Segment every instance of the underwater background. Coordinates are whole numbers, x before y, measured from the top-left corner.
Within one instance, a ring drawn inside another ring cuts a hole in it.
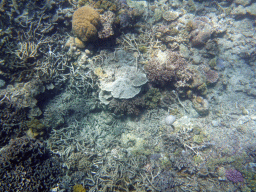
[[[256,19],[256,0],[92,0],[0,0],[0,7],[0,191],[30,192],[35,191],[56,192],[139,191],[166,192],[195,191],[227,192],[240,191],[245,192],[256,191],[256,37],[255,33]]]

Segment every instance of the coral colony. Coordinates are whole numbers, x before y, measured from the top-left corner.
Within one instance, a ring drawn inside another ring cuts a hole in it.
[[[256,191],[255,167],[256,157],[255,123],[256,119],[256,83],[255,79],[256,47],[255,32],[256,2],[252,0],[226,0],[220,1],[188,0],[184,1],[178,0],[53,0],[1,0],[0,5],[0,171],[0,191],[80,192],[145,191],[151,192],[196,191]]]

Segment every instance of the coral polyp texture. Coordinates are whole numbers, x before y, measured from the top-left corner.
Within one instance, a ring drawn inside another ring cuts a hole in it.
[[[177,87],[183,87],[188,86],[189,81],[192,80],[193,73],[192,72],[189,68],[187,61],[180,55],[177,53],[169,50],[164,52],[160,51],[159,51],[149,60],[148,64],[144,67],[147,74],[147,76],[150,82],[163,86],[169,83],[173,83]]]
[[[96,10],[89,6],[84,6],[79,8],[73,13],[72,27],[73,33],[80,39],[83,41],[92,41],[97,39],[99,25],[100,23],[100,15]]]
[[[59,162],[55,159],[50,156],[50,152],[46,148],[44,144],[34,139],[27,137],[22,137],[11,140],[9,144],[2,149],[0,155],[0,172],[1,180],[0,191],[49,191],[53,184],[57,182],[62,173]]]
[[[99,30],[98,35],[100,39],[107,38],[113,35],[114,35],[113,26],[112,26],[114,22],[115,16],[114,12],[108,11],[106,12],[100,16],[100,21],[102,26],[103,27]]]
[[[234,169],[229,169],[227,170],[226,171],[226,175],[227,179],[235,183],[242,182],[244,181],[244,179],[241,173],[238,171]]]

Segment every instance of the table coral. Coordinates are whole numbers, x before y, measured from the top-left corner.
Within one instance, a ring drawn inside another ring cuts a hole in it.
[[[92,41],[96,39],[97,39],[98,29],[100,21],[100,15],[96,10],[91,7],[87,6],[83,6],[85,7],[81,7],[76,10],[73,15],[72,28],[74,34],[83,41]]]

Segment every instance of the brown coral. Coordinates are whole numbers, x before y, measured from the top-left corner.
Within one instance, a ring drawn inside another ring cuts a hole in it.
[[[96,39],[97,39],[98,27],[99,27],[100,19],[100,15],[96,10],[91,7],[87,6],[86,6],[78,8],[75,12],[74,11],[72,25],[72,29],[75,35],[83,41],[92,41]]]

